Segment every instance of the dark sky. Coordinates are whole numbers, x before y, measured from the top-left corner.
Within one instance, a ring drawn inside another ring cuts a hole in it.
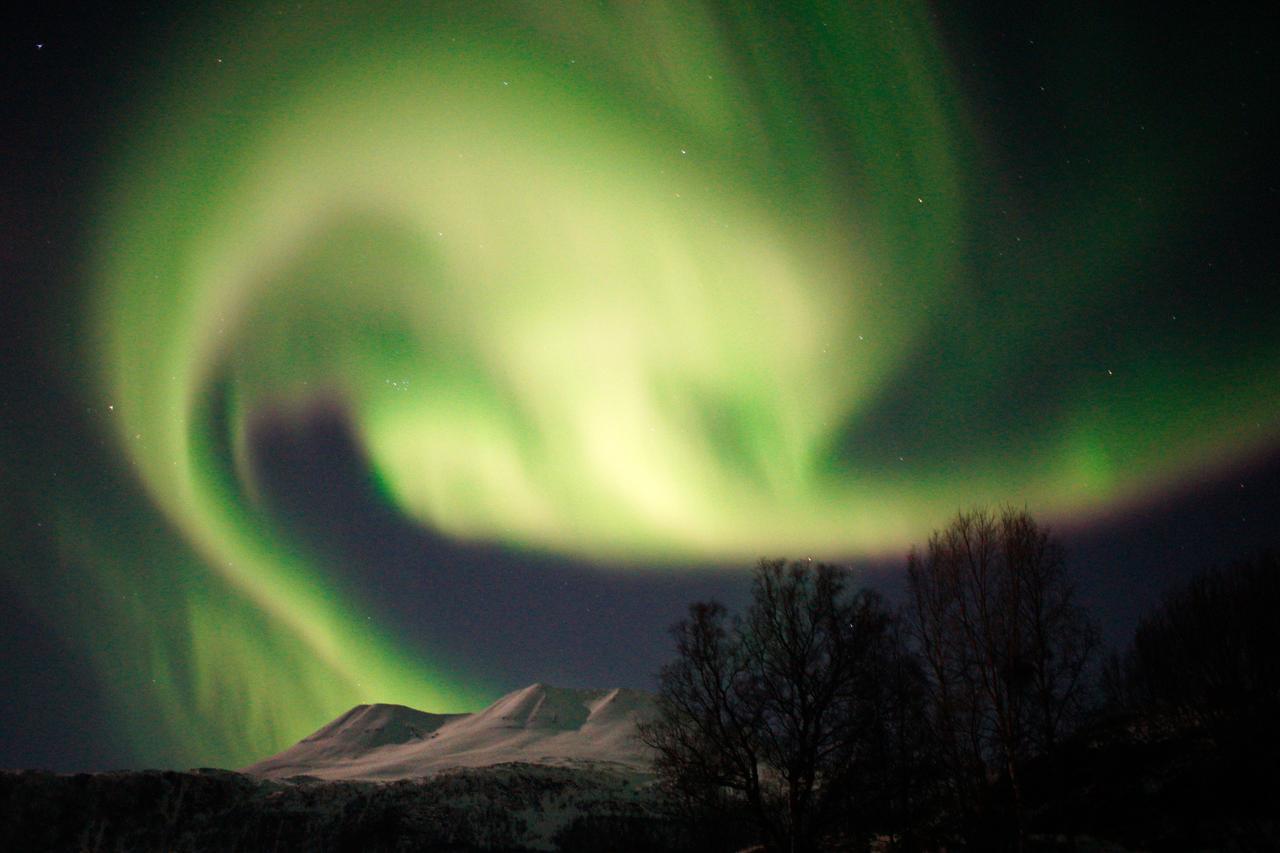
[[[350,31],[313,8],[281,6],[271,19],[281,59],[251,13],[244,46],[217,20],[177,16],[161,4],[119,3],[88,11],[51,5],[4,26],[0,214],[0,767],[95,768],[235,763],[302,736],[358,699],[472,705],[528,683],[649,688],[670,650],[666,630],[692,600],[714,597],[739,607],[747,597],[751,556],[806,556],[805,537],[749,539],[778,547],[678,548],[637,533],[638,552],[601,548],[584,499],[581,548],[562,527],[542,543],[444,534],[425,509],[397,495],[393,471],[362,439],[383,425],[376,405],[325,395],[294,406],[236,409],[241,378],[272,402],[291,389],[261,377],[264,353],[287,353],[290,382],[360,350],[326,326],[327,340],[298,350],[255,342],[295,334],[299,326],[273,324],[269,303],[195,394],[202,446],[191,455],[217,511],[203,517],[103,417],[121,396],[105,389],[98,259],[146,228],[104,213],[104,185],[149,199],[156,181],[183,180],[177,167],[148,169],[149,152],[184,163],[172,140],[207,131],[226,152],[191,178],[192,205],[165,235],[216,231],[223,183],[240,178],[242,139],[287,122],[270,98],[359,55],[389,13],[344,7]],[[909,514],[973,502],[1013,501],[1049,518],[1066,543],[1078,590],[1112,645],[1122,644],[1162,591],[1196,570],[1280,545],[1280,276],[1273,23],[1259,14],[1215,11],[1176,19],[1157,6],[1094,17],[1076,10],[982,3],[981,13],[924,9],[914,24],[869,35],[853,23],[818,45],[827,18],[799,9],[754,16],[712,12],[727,60],[759,101],[751,144],[721,140],[722,210],[760,196],[790,214],[873,209],[887,268],[930,282],[884,303],[904,316],[927,300],[916,343],[885,359],[883,387],[828,434],[821,476],[802,482],[810,515],[845,494],[830,482],[866,476]],[[474,55],[535,64],[563,49],[592,67],[590,83],[569,91],[548,71],[545,104],[603,101],[619,138],[636,125],[713,147],[718,113],[689,88],[687,121],[659,95],[639,100],[647,74],[682,30],[653,22],[609,63],[588,51],[589,16],[549,24],[529,48],[514,12],[473,23],[452,3],[418,10],[390,50],[409,57],[434,28],[472,35]],[[888,201],[910,175],[948,176],[940,160],[950,141],[900,142],[927,124],[912,105],[876,108],[898,84],[843,54],[846,41],[940,81],[947,117],[972,136],[952,149],[969,201],[955,221],[909,219]],[[764,493],[776,471],[753,457],[742,426],[768,420],[768,387],[728,371],[697,379],[714,404],[688,406],[726,451],[696,471],[757,465],[750,483]],[[849,539],[849,560],[893,599],[912,535]],[[1035,474],[1062,447],[1101,446],[1106,460],[1079,463],[1107,485],[1068,495],[1069,477]],[[211,90],[189,67],[239,50],[264,74]],[[284,554],[307,571],[224,576],[215,561]],[[402,334],[343,295],[326,304],[379,339]],[[131,332],[141,352],[165,342],[167,314]],[[384,689],[436,678],[419,693],[367,696],[355,667]],[[613,196],[595,216],[623,221],[646,202]],[[592,168],[627,170],[622,154],[595,140]],[[359,229],[342,221],[331,251],[363,251]],[[723,177],[755,156],[777,168],[759,177]],[[484,403],[462,367],[443,387]],[[375,244],[397,263],[400,243],[377,222]],[[816,550],[840,556],[824,526],[813,524]],[[844,132],[842,122],[866,113],[886,125]],[[325,657],[324,632],[359,645]],[[544,483],[576,482],[557,456]],[[1125,383],[1119,390],[1091,391],[1113,368]],[[928,265],[945,254],[962,277]],[[760,49],[759,21],[778,36]],[[770,102],[774,82],[795,103]],[[794,200],[821,182],[820,200]],[[189,111],[171,117],[153,99]],[[252,577],[277,585],[255,593]],[[537,136],[511,143],[533,151]]]

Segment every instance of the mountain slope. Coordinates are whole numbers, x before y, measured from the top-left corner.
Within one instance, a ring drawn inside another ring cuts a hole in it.
[[[512,763],[575,767],[614,765],[619,771],[646,773],[651,757],[637,737],[637,723],[654,715],[653,697],[636,690],[575,690],[535,684],[504,696],[489,707],[475,714],[435,715],[396,705],[360,705],[285,751],[243,769],[246,774],[279,779],[302,775],[331,780],[390,780],[416,778],[454,767],[484,767]]]

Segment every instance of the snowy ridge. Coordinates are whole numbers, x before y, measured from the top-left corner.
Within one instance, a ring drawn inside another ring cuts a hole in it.
[[[466,715],[460,714],[431,714],[401,705],[388,704],[358,705],[300,742],[313,745],[315,751],[330,750],[335,756],[347,753],[356,754],[387,745],[400,744],[422,739],[445,724]]]
[[[651,755],[637,738],[637,723],[654,715],[653,697],[641,691],[624,689],[602,690],[564,689],[535,684],[508,694],[475,714],[430,714],[403,706],[381,704],[357,706],[285,751],[243,769],[246,773],[273,779],[303,776],[332,780],[388,780],[417,778],[450,768],[473,768],[515,763],[570,767],[613,767],[622,773],[648,773]]]

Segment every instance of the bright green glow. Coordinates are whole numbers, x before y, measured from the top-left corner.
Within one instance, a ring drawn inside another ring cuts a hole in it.
[[[961,345],[947,316],[968,299],[980,154],[923,10],[822,3],[784,38],[766,12],[703,13],[683,4],[626,3],[556,16],[538,6],[328,21],[256,19],[184,49],[174,84],[132,127],[105,204],[95,320],[118,440],[149,493],[208,573],[185,591],[191,686],[166,693],[166,719],[221,732],[216,748],[245,759],[364,697],[443,709],[474,701],[437,663],[411,660],[389,640],[368,635],[358,614],[257,515],[243,441],[252,413],[337,397],[347,406],[388,499],[422,523],[454,535],[644,565],[689,558],[735,560],[765,553],[895,552],[960,506],[987,500],[1021,500],[1056,516],[1131,499],[1221,456],[1223,430],[1258,422],[1230,443],[1236,454],[1269,440],[1279,408],[1264,378],[1240,367],[1234,399],[1205,398],[1203,382],[1181,386],[1165,373],[1103,388],[1105,365],[1064,383],[1050,414],[997,431],[965,429],[997,399],[1019,394],[999,378],[1077,309],[1103,303],[1125,253],[1143,245],[1152,222],[1070,220],[1061,227],[1096,237],[1079,267],[1044,258],[1036,270],[995,269],[1005,287],[1030,294]],[[908,455],[866,425],[904,395],[904,369],[934,341],[952,355],[926,388],[938,417]]]

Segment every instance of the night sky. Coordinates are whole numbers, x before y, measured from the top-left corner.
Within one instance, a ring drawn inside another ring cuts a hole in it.
[[[1239,12],[1171,20],[1163,6],[1101,12],[982,3],[981,14],[919,4],[465,4],[250,4],[240,12],[175,13],[170,3],[58,9],[4,27],[0,141],[0,767],[240,766],[292,743],[358,702],[397,702],[432,711],[471,710],[530,682],[650,688],[670,649],[666,629],[695,598],[744,603],[752,565],[762,555],[840,560],[893,599],[901,592],[906,550],[963,507],[1006,502],[1029,509],[1064,537],[1082,598],[1117,645],[1166,587],[1201,567],[1280,544],[1280,286],[1274,26]]]

